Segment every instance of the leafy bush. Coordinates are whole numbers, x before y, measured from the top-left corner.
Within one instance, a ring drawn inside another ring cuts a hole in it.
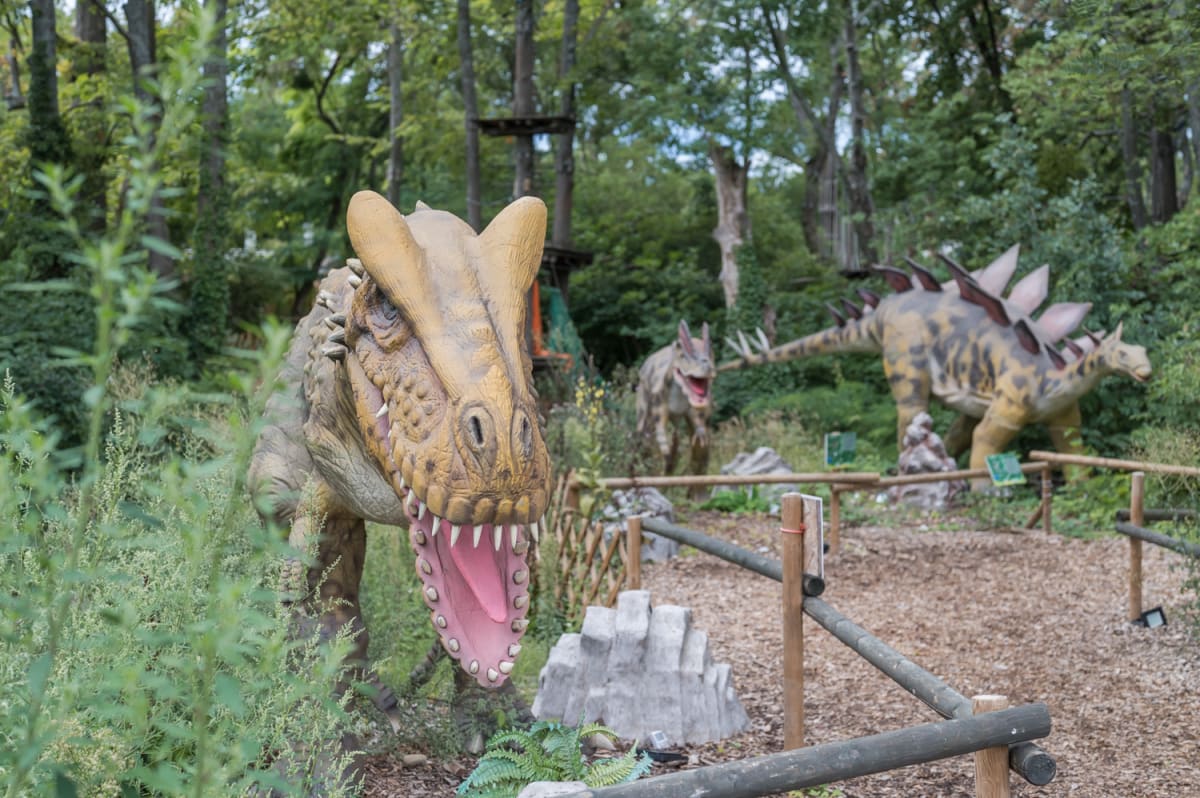
[[[509,729],[499,732],[488,740],[484,754],[475,768],[456,790],[456,794],[470,798],[515,798],[524,787],[535,781],[581,781],[590,787],[602,787],[635,780],[650,771],[651,761],[646,753],[639,754],[634,746],[624,756],[596,759],[589,763],[582,753],[582,743],[588,737],[598,734],[615,741],[618,735],[601,724],[590,723],[572,727],[554,721],[537,721],[526,730]]]
[[[718,492],[701,505],[700,509],[732,513],[765,513],[770,511],[770,500],[760,495],[757,486],[750,486],[745,489],[724,490]]]

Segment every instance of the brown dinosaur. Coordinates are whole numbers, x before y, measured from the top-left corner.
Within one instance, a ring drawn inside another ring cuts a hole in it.
[[[653,437],[665,463],[665,473],[672,473],[676,463],[679,442],[678,427],[688,429],[691,445],[689,473],[700,474],[706,471],[709,455],[709,437],[707,425],[712,413],[711,388],[716,373],[708,325],[704,323],[700,339],[692,337],[686,321],[680,321],[677,338],[672,344],[651,354],[639,369],[639,379],[636,390],[638,434],[645,439]]]
[[[482,686],[500,686],[511,672],[527,622],[529,571],[525,556],[547,506],[550,473],[525,341],[526,295],[540,265],[546,221],[545,204],[533,197],[521,198],[504,209],[480,235],[450,213],[419,206],[405,218],[380,195],[365,190],[353,196],[346,215],[350,239],[357,257],[322,280],[315,308],[298,323],[281,375],[282,390],[271,398],[250,469],[250,482],[261,512],[290,529],[290,545],[315,554],[307,569],[298,559],[287,564],[283,587],[308,617],[317,616],[325,637],[347,626],[356,633],[351,663],[365,669],[367,638],[358,600],[366,547],[365,521],[407,527],[431,620],[445,650]]]
[[[865,308],[845,300],[846,319],[837,308],[829,307],[838,326],[773,348],[753,352],[743,335],[735,348],[741,358],[721,365],[721,370],[840,352],[881,352],[885,372],[897,405],[898,440],[914,417],[928,408],[931,395],[960,413],[946,437],[947,450],[954,456],[971,447],[970,467],[984,467],[986,456],[1003,451],[1020,429],[1032,423],[1046,423],[1055,447],[1063,453],[1081,450],[1079,399],[1110,373],[1123,373],[1140,382],[1149,379],[1152,370],[1144,348],[1121,342],[1121,327],[1106,338],[1091,334],[1065,343],[1065,354],[1055,345],[1080,324],[1091,304],[1067,303],[1052,305],[1035,321],[1031,316],[1047,297],[1049,268],[1044,266],[1019,281],[1006,299],[1000,297],[1016,269],[1018,250],[1015,246],[983,270],[971,273],[943,255],[954,281],[940,284],[929,270],[910,260],[912,276],[887,266],[878,269],[897,293],[882,298],[860,289]]]

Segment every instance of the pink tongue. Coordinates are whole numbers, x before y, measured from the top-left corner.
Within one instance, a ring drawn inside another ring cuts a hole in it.
[[[464,527],[460,543],[451,547],[451,555],[455,564],[480,605],[492,621],[502,624],[507,618],[507,600],[499,567],[493,556],[492,545],[492,524],[484,525],[479,547],[472,546],[470,529]]]

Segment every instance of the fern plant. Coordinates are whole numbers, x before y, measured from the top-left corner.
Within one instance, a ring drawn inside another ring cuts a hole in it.
[[[528,730],[508,729],[493,735],[487,742],[484,755],[473,770],[457,789],[457,794],[469,798],[515,798],[526,785],[538,781],[581,781],[590,787],[602,787],[635,780],[650,771],[651,761],[645,752],[639,755],[635,745],[624,756],[598,759],[588,763],[581,750],[581,741],[596,733],[615,741],[618,737],[612,730],[598,723],[581,724],[574,728],[555,721],[536,721]]]

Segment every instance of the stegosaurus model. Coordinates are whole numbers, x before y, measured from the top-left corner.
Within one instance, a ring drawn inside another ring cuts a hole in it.
[[[348,626],[356,633],[352,662],[365,669],[367,637],[358,599],[366,546],[365,521],[407,526],[431,621],[449,655],[483,686],[500,686],[512,670],[527,621],[529,573],[526,554],[548,502],[550,473],[525,341],[526,295],[540,265],[546,220],[544,203],[525,197],[506,207],[479,236],[454,215],[422,205],[405,218],[379,194],[363,191],[351,198],[346,222],[357,258],[322,280],[315,308],[299,323],[281,375],[284,390],[271,399],[250,469],[250,483],[261,509],[290,530],[290,543],[300,550],[316,550],[315,562],[306,568],[297,560],[288,564],[284,587],[319,619],[323,636]]]
[[[881,299],[869,291],[859,290],[866,307],[843,301],[848,318],[831,306],[837,327],[754,353],[743,335],[735,348],[741,359],[720,365],[723,370],[839,352],[880,352],[898,412],[898,439],[915,416],[927,409],[931,395],[960,413],[946,437],[947,450],[954,456],[971,447],[970,467],[984,467],[986,456],[1003,450],[1024,425],[1046,423],[1055,447],[1062,452],[1076,452],[1081,449],[1079,400],[1107,374],[1123,373],[1140,382],[1149,379],[1152,370],[1144,348],[1121,342],[1121,327],[1107,337],[1090,334],[1075,340],[1063,339],[1080,324],[1091,303],[1063,303],[1050,306],[1036,321],[1031,316],[1047,297],[1049,272],[1047,265],[1020,279],[1006,299],[1000,297],[1015,271],[1019,249],[1015,246],[984,269],[971,273],[943,255],[954,282],[940,284],[928,270],[909,259],[912,276],[891,267],[878,268],[896,293]],[[1061,340],[1067,352],[1057,350]]]
[[[712,413],[711,388],[716,373],[708,325],[703,323],[700,339],[692,338],[686,321],[681,320],[676,341],[650,355],[640,368],[636,395],[638,432],[644,438],[653,438],[665,461],[665,473],[669,474],[674,470],[678,449],[678,426],[688,429],[691,444],[689,472],[699,474],[705,472],[709,455],[709,439],[707,425]]]

